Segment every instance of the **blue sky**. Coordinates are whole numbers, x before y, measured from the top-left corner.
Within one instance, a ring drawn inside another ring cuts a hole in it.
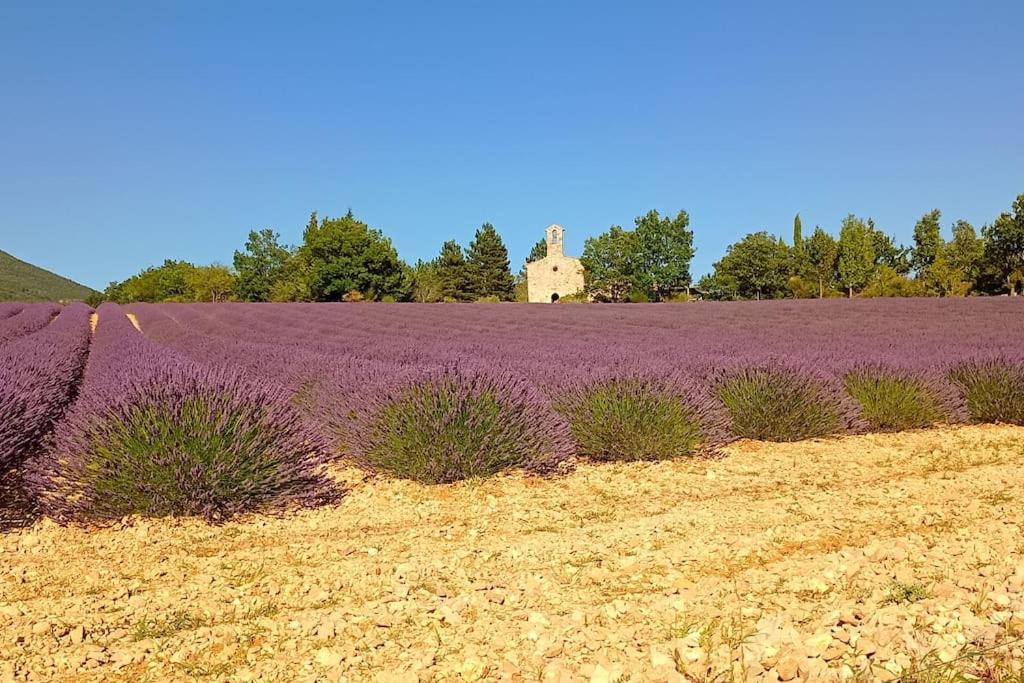
[[[690,212],[698,252],[692,270],[699,276],[741,235],[761,228],[789,237],[794,213],[801,212],[806,232],[818,224],[835,232],[846,213],[874,217],[879,226],[907,243],[915,220],[928,209],[941,208],[945,231],[957,217],[981,225],[1008,208],[1024,187],[1024,58],[1019,31],[1024,22],[1023,2],[689,3],[516,2],[492,3],[23,2],[0,5],[0,248],[98,288],[167,257],[229,263],[251,228],[275,227],[289,243],[298,241],[310,210],[333,216],[349,210],[390,236],[404,259],[431,258],[447,238],[467,243],[481,222],[493,222],[508,243],[515,270],[549,222],[566,226],[568,253],[580,253],[585,238],[653,209]]]

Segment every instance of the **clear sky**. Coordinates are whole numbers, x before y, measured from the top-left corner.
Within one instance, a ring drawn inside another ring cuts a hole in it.
[[[916,218],[933,207],[942,209],[944,231],[959,217],[981,225],[1007,209],[1024,187],[1024,1],[941,2],[416,2],[60,2],[8,0],[0,4],[0,249],[99,288],[168,257],[226,264],[252,228],[275,227],[289,243],[298,241],[310,211],[337,216],[348,209],[392,238],[403,259],[431,258],[447,238],[466,243],[484,220],[494,223],[510,248],[514,271],[550,222],[566,226],[567,253],[580,253],[585,238],[650,210],[690,212],[697,248],[693,274],[703,274],[733,240],[760,228],[789,237],[794,213],[801,212],[806,233],[818,224],[835,232],[842,217],[853,211],[907,242]]]

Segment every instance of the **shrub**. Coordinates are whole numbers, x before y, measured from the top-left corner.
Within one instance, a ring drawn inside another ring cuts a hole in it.
[[[568,420],[578,454],[598,460],[655,460],[692,454],[705,443],[705,435],[697,413],[678,392],[666,384],[637,377],[611,379],[576,387],[562,394],[555,402],[555,407]]]
[[[578,291],[578,292],[567,294],[559,298],[558,303],[589,303],[590,301],[588,294],[584,291]]]
[[[894,431],[926,427],[949,419],[949,411],[943,402],[939,389],[923,378],[904,372],[882,368],[861,368],[847,374],[844,379],[845,388],[861,407],[861,414],[870,429],[880,431]]]
[[[510,375],[447,368],[421,373],[420,377],[380,388],[375,396],[349,412],[353,416],[343,440],[363,466],[425,483],[448,483],[469,478],[488,476],[509,468],[519,467],[539,473],[550,471],[572,451],[567,426],[551,412],[543,399],[526,383]]]
[[[1024,424],[1024,363],[1004,359],[969,360],[956,366],[950,371],[950,378],[960,390],[965,402],[970,418],[975,422]]]
[[[844,411],[839,395],[829,387],[826,379],[812,372],[783,366],[760,365],[735,369],[723,372],[716,382],[716,393],[730,416],[732,433],[737,437],[780,442],[794,441],[825,436],[840,431],[844,426]]]
[[[245,381],[239,374],[170,363],[149,372],[116,397],[97,390],[77,403],[68,418],[57,429],[54,451],[34,466],[30,476],[44,512],[60,520],[98,521],[136,514],[147,516],[201,515],[211,520],[221,520],[242,512],[324,502],[337,494],[318,466],[327,454],[322,439],[304,427],[297,413],[288,405],[286,395],[264,385]]]

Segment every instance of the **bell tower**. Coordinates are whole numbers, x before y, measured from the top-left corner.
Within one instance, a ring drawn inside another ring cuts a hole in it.
[[[553,224],[548,227],[546,232],[547,252],[547,256],[564,256],[564,246],[563,242],[564,236],[564,230],[561,225]]]

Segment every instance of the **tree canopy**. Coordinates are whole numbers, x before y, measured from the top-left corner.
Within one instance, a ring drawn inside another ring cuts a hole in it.
[[[1001,280],[1001,284],[1009,294],[1016,295],[1024,283],[1024,194],[1017,196],[1012,213],[1003,213],[990,225],[984,227],[982,233],[985,241],[984,252],[985,265]]]
[[[633,270],[634,284],[646,293],[650,301],[658,301],[673,293],[687,288],[691,283],[690,264],[695,254],[693,243],[693,232],[688,228],[690,219],[686,211],[679,211],[674,217],[662,216],[654,209],[635,220],[635,252]]]
[[[289,261],[293,257],[294,249],[283,246],[279,243],[280,235],[273,230],[269,228],[250,232],[243,251],[235,251],[233,262],[236,275],[235,292],[238,298],[247,301],[270,301],[275,284],[283,277]]]
[[[848,295],[852,298],[854,290],[858,290],[867,285],[875,271],[874,231],[870,230],[865,222],[850,213],[843,221],[840,232],[838,262],[838,271],[840,282],[848,290]]]
[[[837,265],[839,250],[838,242],[828,233],[820,227],[816,227],[814,232],[807,242],[807,257],[811,264],[813,273],[818,285],[818,297],[824,297],[827,290],[831,288],[837,277]]]
[[[407,292],[407,283],[403,266],[393,245],[379,230],[372,229],[349,212],[341,218],[325,218],[318,221],[314,212],[303,236],[303,243],[299,250],[309,260],[310,294],[317,301],[341,301],[357,292],[362,299],[379,300],[385,297],[400,298]]]
[[[655,209],[635,219],[635,229],[630,231],[614,225],[605,233],[588,239],[585,243],[581,261],[584,267],[587,293],[598,300],[623,301],[629,293],[650,301],[659,301],[676,292],[688,288],[691,282],[690,265],[695,252],[693,245],[693,232],[689,228],[689,215],[681,210],[673,217],[660,215]]]
[[[715,292],[717,298],[773,299],[785,297],[789,291],[789,279],[790,251],[781,239],[773,237],[765,230],[749,234],[739,241],[728,247],[725,256],[714,264],[714,271],[712,275],[702,280],[699,286],[702,290]]]
[[[598,300],[622,302],[636,285],[634,279],[637,249],[635,232],[625,230],[619,226],[612,226],[608,231],[585,241],[581,262],[584,267],[585,288],[588,294]]]
[[[914,246],[911,262],[912,267],[919,277],[926,275],[928,269],[938,257],[944,243],[941,234],[941,213],[937,208],[923,215],[915,225],[913,234]]]

